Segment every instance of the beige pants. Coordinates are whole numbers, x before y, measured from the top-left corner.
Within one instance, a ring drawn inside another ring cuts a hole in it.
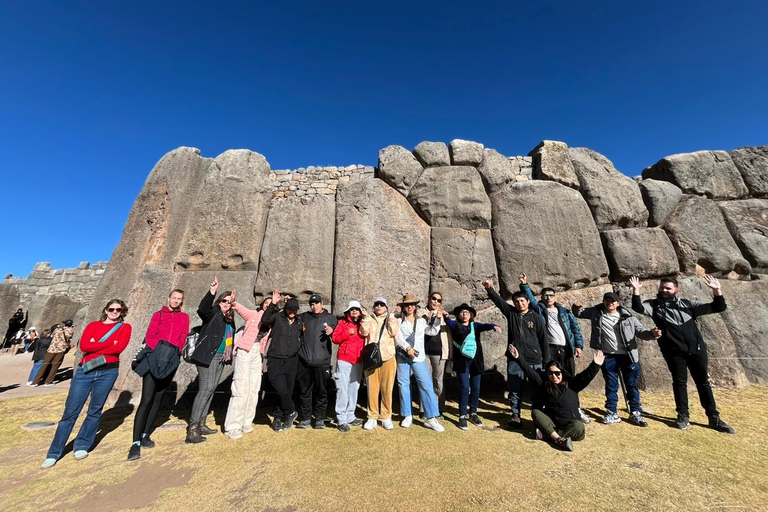
[[[396,357],[393,357],[383,363],[381,367],[371,371],[365,371],[366,382],[368,391],[368,419],[391,419],[392,409],[392,397],[397,367]],[[379,406],[379,397],[381,400],[381,409]]]
[[[253,420],[255,415],[262,378],[262,357],[260,353],[258,344],[254,344],[250,351],[238,349],[234,361],[234,370],[231,389],[231,396],[228,407],[224,427],[226,432],[230,432],[245,429],[250,431],[253,427]]]

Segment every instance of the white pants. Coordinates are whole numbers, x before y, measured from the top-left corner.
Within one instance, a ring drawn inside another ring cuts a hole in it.
[[[231,396],[228,407],[224,427],[226,432],[230,432],[245,429],[251,429],[255,415],[262,378],[262,357],[259,350],[259,346],[256,342],[249,352],[238,348],[234,361],[234,370],[231,389]]]
[[[338,424],[348,424],[355,420],[355,413],[357,402],[359,389],[363,374],[362,364],[353,364],[342,360],[338,360],[336,378],[337,395],[335,408],[337,417]]]

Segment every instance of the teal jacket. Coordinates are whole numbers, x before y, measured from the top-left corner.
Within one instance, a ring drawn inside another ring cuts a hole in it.
[[[573,314],[565,307],[555,302],[558,313],[559,323],[569,342],[572,353],[576,348],[583,349],[583,339],[579,325]],[[538,312],[546,324],[548,320],[548,316],[546,313],[547,306],[542,302],[537,301],[529,285],[525,284],[520,284],[520,290],[526,294],[531,303],[531,308]]]

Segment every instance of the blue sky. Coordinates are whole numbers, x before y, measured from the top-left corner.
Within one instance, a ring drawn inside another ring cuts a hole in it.
[[[0,141],[3,197],[0,207],[0,278],[7,273],[26,276],[37,261],[49,261],[58,268],[109,258],[119,240],[128,212],[151,168],[163,154],[179,146],[195,146],[211,158],[230,148],[249,148],[265,155],[273,169],[320,165],[376,164],[378,150],[393,143],[411,148],[423,140],[444,141],[461,138],[479,141],[508,155],[526,154],[542,139],[562,140],[573,146],[587,146],[609,156],[620,171],[633,176],[665,155],[703,149],[724,149],[768,143],[768,31],[766,2],[450,2],[327,2],[308,8],[309,2],[134,2],[0,1]]]

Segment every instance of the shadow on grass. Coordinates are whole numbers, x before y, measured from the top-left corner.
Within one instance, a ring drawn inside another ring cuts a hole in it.
[[[0,393],[18,388],[21,385],[19,384],[11,384],[13,385],[5,386],[0,386]]]

